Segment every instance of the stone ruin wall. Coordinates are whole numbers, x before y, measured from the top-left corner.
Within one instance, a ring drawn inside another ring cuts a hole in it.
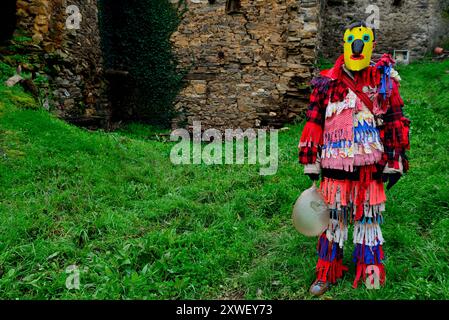
[[[179,95],[175,106],[180,115],[173,122],[174,127],[191,125],[194,120],[200,120],[204,127],[228,128],[241,128],[273,126],[279,127],[302,116],[308,103],[309,89],[308,85],[314,71],[314,65],[319,52],[333,59],[342,52],[341,40],[342,26],[351,18],[365,19],[365,7],[372,2],[365,0],[241,0],[241,13],[229,15],[225,12],[226,0],[217,0],[211,5],[208,0],[187,0],[189,9],[177,32],[172,37],[174,50],[180,60],[181,68],[189,68],[185,88]],[[103,126],[110,113],[107,94],[107,84],[104,74],[100,41],[97,0],[17,0],[18,27],[32,37],[35,44],[33,51],[38,50],[44,58],[44,63],[56,71],[49,79],[52,90],[48,90],[50,105],[55,106],[57,115],[69,121],[80,124],[103,121]],[[395,49],[410,49],[412,59],[420,57],[447,36],[449,29],[449,0],[400,0],[398,7],[392,4],[398,0],[371,1],[380,7],[381,27],[377,52],[391,52]],[[78,5],[82,15],[80,30],[67,30],[65,23],[68,16],[65,11],[70,4]]]
[[[342,37],[345,24],[352,19],[364,20],[370,15],[364,12],[369,4],[377,5],[380,10],[380,28],[377,32],[378,45],[375,50],[376,53],[388,53],[393,54],[394,50],[410,50],[410,61],[421,58],[436,46],[440,45],[449,32],[449,0],[328,0],[323,10],[322,53],[324,57],[334,59],[343,52]]]
[[[207,0],[188,0],[189,9],[178,30],[171,38],[181,66],[190,70],[186,77],[187,85],[179,95],[175,108],[181,115],[174,120],[174,127],[192,125],[194,120],[201,121],[203,127],[226,128],[253,128],[269,126],[278,127],[303,115],[304,109],[308,102],[309,91],[308,84],[312,76],[319,42],[320,0],[241,0],[241,13],[229,15],[225,12],[226,0],[217,0],[213,5]]]
[[[104,79],[102,67],[102,56],[98,23],[97,0],[17,0],[18,29],[31,37],[41,54],[45,65],[54,71],[54,74],[49,75],[50,89],[48,93],[50,105],[55,107],[57,115],[68,121],[81,125],[93,122],[103,125],[108,117],[108,103],[106,95],[106,83]],[[80,10],[82,19],[79,30],[71,30],[66,28],[66,19],[70,16],[66,12],[67,5],[76,5]]]

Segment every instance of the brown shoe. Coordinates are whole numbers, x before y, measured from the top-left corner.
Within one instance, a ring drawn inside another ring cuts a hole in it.
[[[317,297],[322,295],[329,290],[330,286],[330,284],[329,282],[325,282],[318,280],[316,280],[311,286],[309,290],[310,294]]]

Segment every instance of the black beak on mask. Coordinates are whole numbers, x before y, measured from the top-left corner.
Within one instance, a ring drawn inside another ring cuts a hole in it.
[[[361,54],[363,52],[364,46],[364,42],[362,40],[358,39],[353,42],[351,48],[352,46],[352,51],[353,55],[357,56]]]

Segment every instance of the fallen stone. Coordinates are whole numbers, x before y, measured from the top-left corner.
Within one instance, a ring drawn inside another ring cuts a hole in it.
[[[8,87],[12,87],[24,79],[19,75],[15,75],[13,76],[7,80],[5,81],[5,85]]]

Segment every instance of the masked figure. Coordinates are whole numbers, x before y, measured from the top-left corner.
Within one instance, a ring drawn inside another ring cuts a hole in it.
[[[299,146],[299,161],[304,165],[304,172],[313,180],[318,180],[321,174],[320,189],[330,210],[330,220],[327,230],[319,237],[317,246],[318,260],[316,267],[316,280],[309,289],[312,295],[321,295],[347,271],[347,267],[343,265],[343,246],[348,237],[348,224],[354,224],[353,239],[354,245],[353,260],[356,265],[356,273],[353,287],[357,287],[359,282],[368,278],[374,286],[385,282],[384,255],[382,247],[384,240],[381,230],[386,199],[383,182],[388,182],[387,189],[391,188],[408,169],[408,163],[405,152],[409,147],[409,120],[403,116],[403,102],[398,91],[400,77],[393,68],[394,62],[390,55],[385,54],[376,62],[371,61],[372,52],[375,45],[375,33],[362,22],[348,27],[344,35],[344,54],[338,58],[333,68],[321,72],[321,76],[312,81],[313,89],[307,114],[307,121],[301,136]]]

